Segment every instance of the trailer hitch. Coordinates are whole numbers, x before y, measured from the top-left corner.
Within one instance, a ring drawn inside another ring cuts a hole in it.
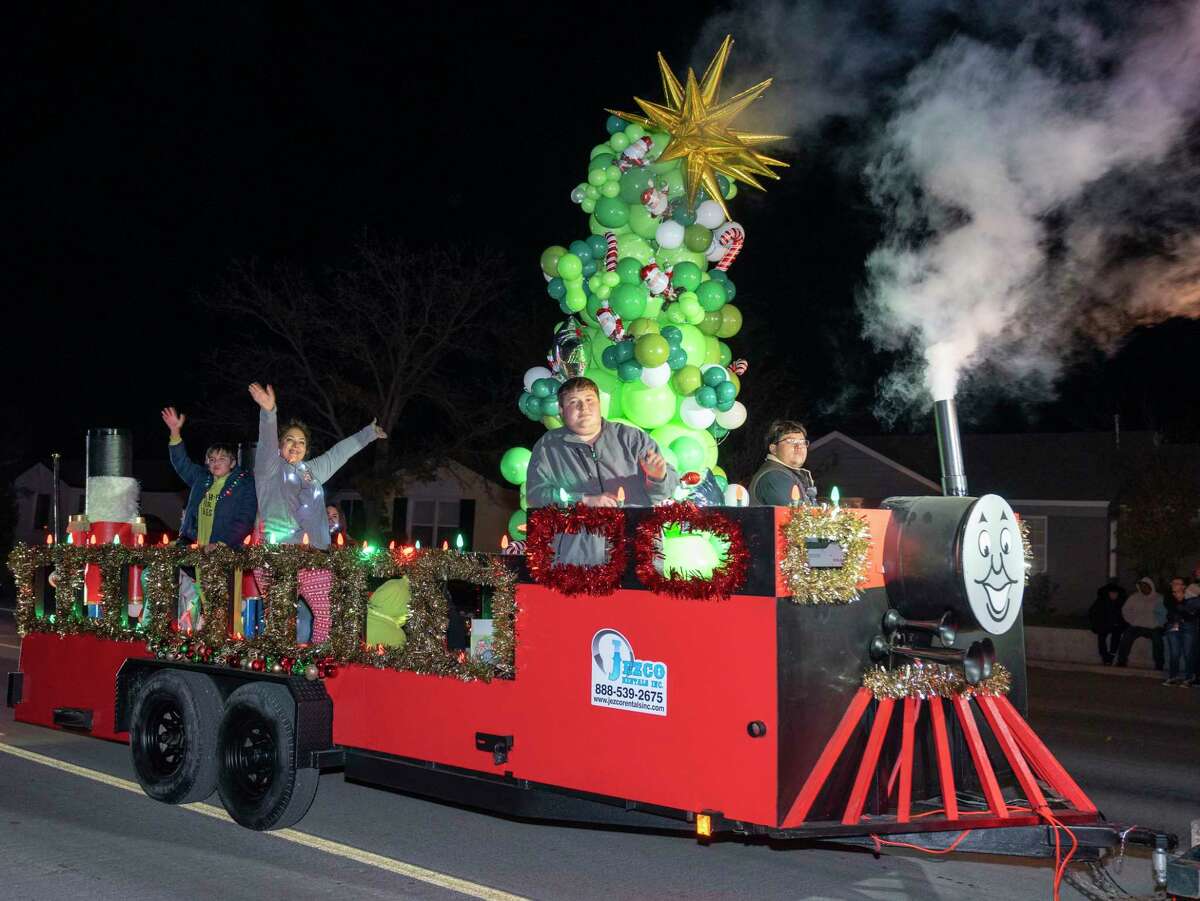
[[[475,746],[477,750],[492,753],[493,763],[498,766],[507,762],[508,758],[508,752],[513,748],[514,740],[513,735],[501,735],[477,732],[475,738]]]

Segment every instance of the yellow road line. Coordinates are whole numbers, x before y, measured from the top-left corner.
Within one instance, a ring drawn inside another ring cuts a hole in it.
[[[340,843],[288,828],[262,834],[274,837],[428,884],[434,885],[466,896],[491,901],[527,901],[523,897]],[[0,741],[0,752],[132,793],[143,795],[141,787],[135,782],[66,762]],[[200,802],[181,806],[187,810],[230,823],[234,823],[224,809],[207,803]]]

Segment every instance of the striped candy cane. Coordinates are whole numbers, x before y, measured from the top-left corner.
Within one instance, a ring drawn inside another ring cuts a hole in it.
[[[726,271],[736,258],[740,252],[744,243],[745,237],[744,231],[738,223],[730,223],[719,237],[719,244],[726,249],[720,260],[714,268],[721,271]]]
[[[615,272],[617,267],[618,257],[618,243],[616,235],[610,231],[605,233],[605,237],[607,248],[605,258],[605,267],[607,272]]]

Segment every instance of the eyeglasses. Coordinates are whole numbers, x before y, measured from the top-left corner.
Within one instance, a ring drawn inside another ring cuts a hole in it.
[[[810,442],[806,439],[787,439],[776,442],[780,445],[785,446],[789,446],[796,449],[802,449],[810,446]]]

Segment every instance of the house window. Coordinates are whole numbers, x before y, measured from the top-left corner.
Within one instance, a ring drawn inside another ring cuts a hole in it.
[[[408,505],[409,516],[408,533],[411,540],[420,541],[423,547],[440,547],[445,540],[453,548],[460,529],[459,512],[461,503],[457,500],[438,500],[410,499]]]
[[[1030,573],[1035,574],[1045,573],[1047,569],[1047,517],[1043,515],[1033,515],[1021,514],[1021,520],[1028,528],[1032,557]]]

